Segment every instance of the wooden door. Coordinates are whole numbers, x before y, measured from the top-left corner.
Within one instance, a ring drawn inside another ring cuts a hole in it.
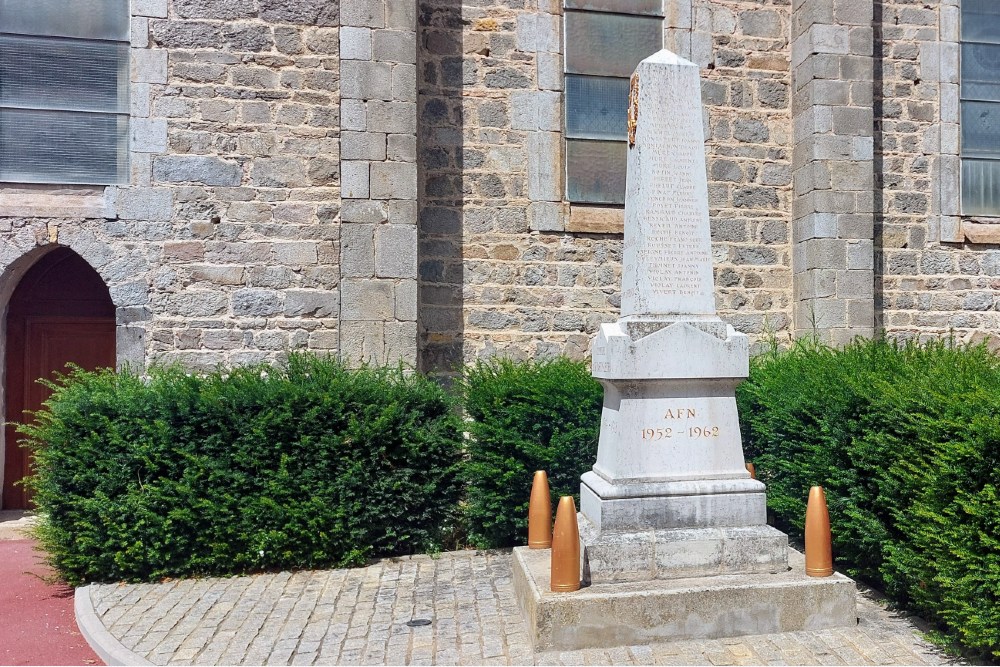
[[[45,256],[25,275],[12,297],[7,318],[6,409],[2,509],[26,509],[30,507],[30,494],[18,482],[30,472],[30,453],[18,443],[19,436],[11,422],[23,422],[29,418],[28,413],[40,410],[51,392],[46,386],[37,383],[38,378],[52,378],[54,372],[67,372],[66,363],[73,363],[88,370],[115,366],[115,331],[114,308],[106,287],[97,274],[78,256],[67,249],[60,249]]]
[[[8,402],[6,443],[17,443],[18,435],[15,427],[8,422],[20,422],[30,419],[30,413],[40,410],[52,391],[46,386],[36,381],[40,378],[53,378],[56,372],[67,373],[66,364],[72,363],[88,370],[115,366],[115,325],[113,321],[95,318],[32,317],[26,319],[20,398],[15,391]],[[30,472],[28,450],[18,445],[12,447],[7,445],[4,479],[19,480]],[[5,482],[4,509],[23,509],[28,507],[30,493],[20,485],[9,486]]]

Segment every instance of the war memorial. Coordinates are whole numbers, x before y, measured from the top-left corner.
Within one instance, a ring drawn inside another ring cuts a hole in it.
[[[550,592],[548,551],[515,548],[514,576],[518,597],[534,633],[535,650],[570,650],[679,639],[729,637],[832,627],[856,623],[854,582],[840,574],[819,578],[807,576],[800,553],[788,548],[787,536],[766,523],[765,485],[750,476],[745,467],[734,388],[749,372],[749,339],[718,318],[715,303],[698,67],[665,49],[641,62],[631,82],[621,317],[602,326],[592,348],[592,370],[605,389],[597,463],[581,479],[579,527],[584,587],[572,593]]]

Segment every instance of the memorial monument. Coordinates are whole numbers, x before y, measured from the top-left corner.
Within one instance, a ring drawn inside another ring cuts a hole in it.
[[[749,340],[718,317],[715,304],[699,71],[695,65],[664,49],[638,65],[631,84],[621,314],[617,322],[603,325],[593,345],[592,372],[605,389],[597,463],[582,477],[579,522],[585,587],[576,593],[548,594],[542,555],[515,549],[515,587],[535,632],[536,650],[609,646],[653,640],[733,636],[836,626],[855,622],[854,582],[840,575],[819,579],[804,576],[799,554],[788,549],[786,535],[766,524],[765,486],[746,472],[734,389],[749,373]]]
[[[749,374],[749,339],[718,318],[715,304],[702,116],[698,68],[666,50],[641,63],[632,78],[621,317],[616,323],[603,325],[593,345],[593,374],[605,388],[597,464],[581,480],[581,537],[585,550],[585,569],[593,582],[630,581],[726,573],[778,572],[787,568],[787,537],[766,524],[765,487],[745,469],[734,388]]]

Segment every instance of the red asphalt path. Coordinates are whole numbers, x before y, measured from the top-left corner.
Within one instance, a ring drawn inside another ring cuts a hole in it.
[[[80,633],[75,622],[73,589],[65,584],[49,584],[41,578],[51,576],[52,572],[41,560],[42,555],[34,549],[34,540],[19,539],[15,540],[0,540],[0,665],[103,665]]]

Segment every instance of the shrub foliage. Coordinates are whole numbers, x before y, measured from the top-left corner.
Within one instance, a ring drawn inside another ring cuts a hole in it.
[[[496,359],[469,366],[459,384],[466,415],[464,427],[452,402],[439,386],[418,374],[368,368],[350,372],[333,361],[294,354],[283,368],[252,367],[193,377],[176,368],[154,368],[149,375],[74,372],[53,385],[54,393],[35,425],[22,427],[35,451],[37,475],[29,482],[45,518],[39,533],[54,565],[71,583],[356,564],[369,557],[434,549],[454,533],[461,517],[473,545],[498,548],[524,542],[529,491],[534,470],[547,470],[553,498],[578,492],[580,475],[596,460],[602,391],[583,363],[563,359],[523,362]],[[841,568],[880,587],[901,604],[936,622],[973,651],[1000,656],[1000,358],[983,348],[937,343],[920,345],[860,340],[839,351],[809,342],[757,357],[738,395],[745,449],[768,488],[768,502],[783,528],[800,537],[809,486],[823,484],[829,501],[835,553]]]
[[[603,391],[584,363],[558,358],[550,360],[519,362],[499,359],[479,362],[466,370],[462,383],[464,403],[469,421],[468,461],[466,467],[469,541],[479,547],[502,547],[525,543],[528,499],[534,471],[546,469],[554,502],[563,494],[578,496],[581,474],[592,467],[596,459]]]
[[[460,498],[461,424],[446,393],[429,379],[395,370],[366,368],[350,372],[333,361],[308,355],[293,355],[282,369],[262,366],[192,377],[177,368],[156,368],[145,379],[128,372],[75,372],[53,385],[54,393],[35,425],[22,427],[35,451],[37,474],[30,482],[43,517],[40,537],[55,567],[72,583],[107,580],[152,580],[167,576],[226,574],[262,569],[337,566],[358,563],[371,556],[435,549],[455,524]]]
[[[883,588],[895,600],[938,624],[973,651],[1000,656],[1000,430],[1000,359],[983,347],[964,347],[941,342],[921,346],[877,340],[855,342],[840,352],[812,343],[801,343],[788,352],[763,355],[753,362],[750,379],[740,387],[738,394],[746,451],[768,489],[768,504],[791,533],[800,535],[809,485],[820,484],[827,490],[836,557],[842,568]]]

